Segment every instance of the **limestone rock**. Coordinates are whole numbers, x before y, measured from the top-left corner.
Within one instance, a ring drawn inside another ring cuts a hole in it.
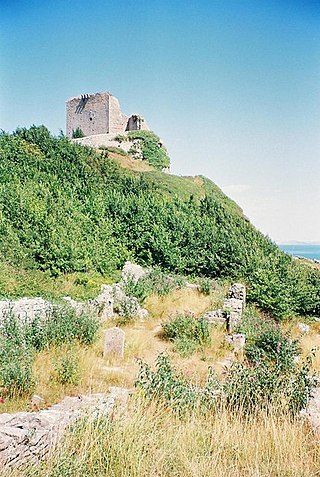
[[[228,296],[228,298],[234,298],[242,301],[243,303],[243,307],[244,307],[246,300],[246,289],[245,285],[238,283],[233,283],[229,289]]]
[[[96,312],[102,321],[106,320],[110,318],[114,315],[113,307],[114,303],[113,292],[113,287],[110,285],[102,284],[100,293],[97,297],[93,299],[88,302],[91,309]]]
[[[237,333],[239,334],[232,334],[231,337],[231,343],[235,351],[237,352],[243,349],[245,345],[246,338],[245,334]]]
[[[77,316],[80,316],[83,311],[84,311],[86,306],[85,303],[78,301],[75,300],[68,296],[64,296],[63,299],[64,300],[66,301],[69,306],[75,310]]]
[[[206,312],[202,318],[210,324],[224,324],[226,321],[225,314],[224,316],[223,310],[219,309],[218,310],[214,310]]]
[[[11,313],[15,316],[22,321],[28,322],[32,320],[36,317],[45,318],[51,310],[52,312],[53,304],[43,299],[38,297],[39,298],[23,298],[14,301],[10,300],[4,300],[0,301],[0,321],[4,319],[5,316]]]
[[[119,358],[123,358],[124,354],[125,335],[124,331],[117,327],[113,327],[106,330],[105,333],[104,344],[104,348],[103,355],[105,358],[113,356]]]
[[[305,334],[309,333],[310,329],[310,326],[304,323],[299,323],[298,326],[299,331],[303,334]]]
[[[320,387],[318,387],[313,390],[312,396],[305,410],[300,411],[301,416],[306,418],[313,430],[319,435],[320,435]]]
[[[122,280],[125,284],[128,280],[131,280],[135,282],[135,283],[147,274],[146,270],[142,267],[136,264],[134,264],[130,262],[126,262],[123,268],[122,273]]]
[[[30,402],[31,405],[35,406],[39,406],[39,405],[44,403],[45,402],[43,398],[41,396],[34,394],[31,399]]]
[[[129,392],[120,388],[110,388],[109,395],[101,394],[86,395],[75,397],[66,397],[59,403],[54,405],[48,409],[35,412],[21,412],[14,414],[4,413],[0,415],[0,463],[2,467],[6,467],[17,468],[32,464],[39,464],[53,449],[63,435],[67,427],[80,417],[84,411],[89,412],[93,416],[103,414],[110,414],[113,408],[115,401],[119,399],[123,401]]]

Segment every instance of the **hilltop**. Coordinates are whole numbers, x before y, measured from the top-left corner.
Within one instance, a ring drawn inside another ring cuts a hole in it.
[[[214,279],[243,280],[248,286],[249,300],[279,319],[296,314],[312,315],[320,313],[320,275],[317,270],[295,262],[251,224],[236,203],[227,197],[215,184],[205,177],[182,177],[165,174],[143,161],[136,161],[136,168],[132,159],[107,151],[99,151],[75,144],[65,137],[53,137],[45,126],[17,130],[12,134],[1,134],[0,141],[0,249],[1,266],[0,283],[2,296],[34,295],[43,294],[58,296],[64,294],[67,287],[71,293],[89,296],[106,277],[114,277],[125,261],[130,260],[145,266],[159,266],[164,270],[187,276],[209,277]]]

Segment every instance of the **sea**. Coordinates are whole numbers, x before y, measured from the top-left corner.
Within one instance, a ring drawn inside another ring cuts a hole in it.
[[[285,252],[294,256],[308,258],[306,259],[319,260],[320,262],[320,243],[319,245],[313,244],[278,244],[279,248]]]

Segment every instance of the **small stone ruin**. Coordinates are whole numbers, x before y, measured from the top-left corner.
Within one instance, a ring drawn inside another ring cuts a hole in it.
[[[246,290],[245,285],[239,283],[235,283],[230,286],[228,293],[228,297],[224,301],[223,309],[214,310],[206,312],[203,318],[210,324],[226,324],[227,330],[228,332],[232,332],[235,327],[240,321],[245,307],[246,299]]]

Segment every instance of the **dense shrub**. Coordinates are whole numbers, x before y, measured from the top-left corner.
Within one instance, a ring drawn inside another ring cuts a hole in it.
[[[207,322],[200,318],[196,318],[193,314],[178,314],[162,324],[163,332],[163,337],[175,343],[175,347],[182,355],[186,355],[190,354],[197,349],[202,346],[209,343],[210,337],[209,326]]]
[[[72,137],[75,138],[80,138],[84,137],[84,134],[81,128],[77,127],[76,129],[72,131]]]
[[[318,270],[299,263],[279,250],[277,246],[255,229],[244,217],[240,209],[207,179],[198,176],[197,180],[166,175],[159,172],[137,173],[123,169],[103,154],[98,154],[92,149],[71,143],[66,137],[53,138],[44,126],[18,130],[12,135],[0,134],[0,260],[5,260],[17,267],[47,271],[54,275],[69,272],[83,272],[94,271],[110,275],[128,259],[146,266],[157,266],[169,273],[246,281],[248,285],[248,299],[280,319],[297,313],[315,315],[320,313],[320,274]],[[134,131],[134,135],[149,137],[145,131]],[[153,149],[149,148],[150,159],[157,158]]]
[[[55,366],[55,378],[58,383],[65,385],[69,384],[70,385],[78,385],[80,378],[80,373],[78,361],[76,354],[74,354],[72,350],[69,349],[56,361]]]
[[[136,130],[138,131],[129,131],[128,136],[129,140],[138,140],[141,146],[142,152],[142,159],[147,161],[151,165],[160,170],[170,167],[170,160],[166,150],[161,142],[159,137],[154,133],[150,131]]]

